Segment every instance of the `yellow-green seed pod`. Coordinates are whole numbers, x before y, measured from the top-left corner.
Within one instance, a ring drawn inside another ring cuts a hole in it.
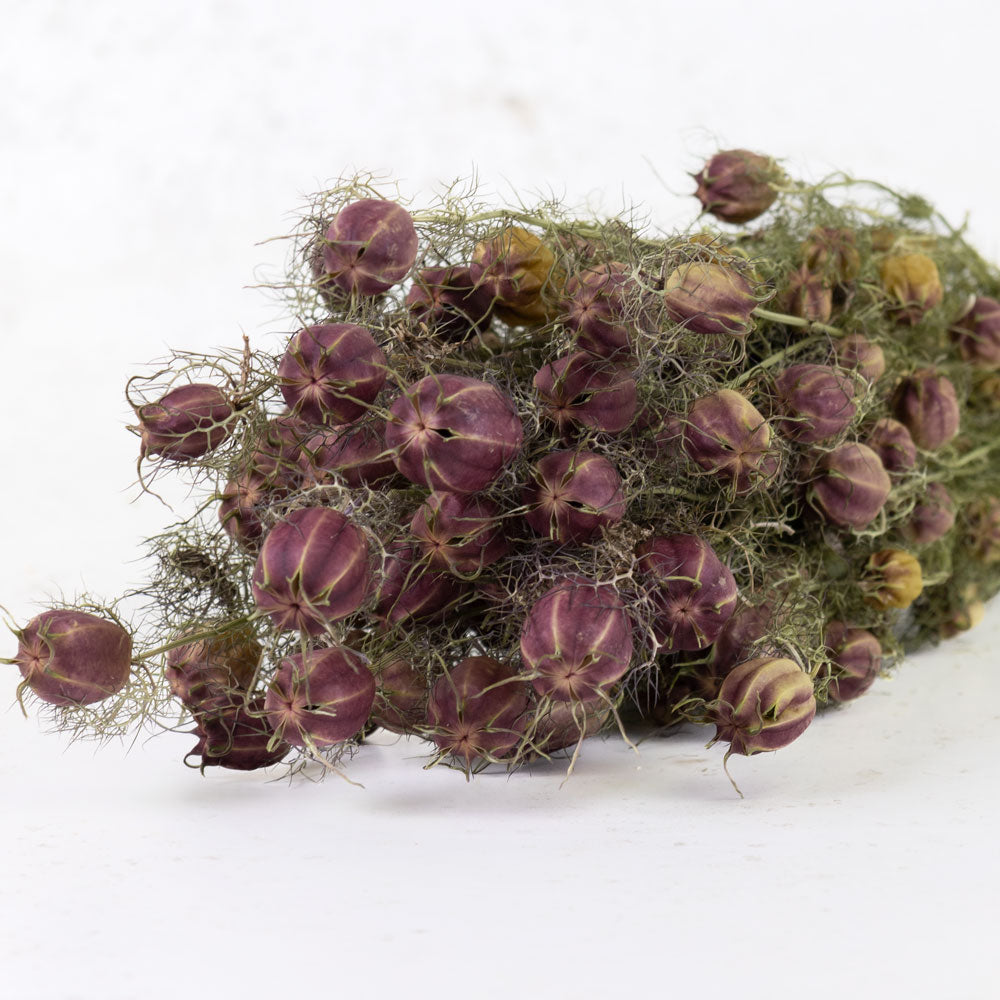
[[[922,570],[919,562],[915,556],[904,550],[888,548],[874,553],[866,563],[866,573],[861,585],[867,603],[881,610],[906,608],[921,594],[923,587]]]

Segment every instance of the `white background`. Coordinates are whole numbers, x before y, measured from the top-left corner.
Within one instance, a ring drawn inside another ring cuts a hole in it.
[[[50,594],[114,594],[139,581],[138,543],[168,523],[165,509],[137,496],[123,380],[169,349],[274,344],[287,323],[252,285],[257,267],[280,268],[283,246],[257,242],[287,231],[308,193],[353,167],[388,172],[416,200],[440,182],[477,171],[487,193],[550,191],[611,210],[641,202],[659,226],[687,225],[697,212],[688,174],[717,147],[743,146],[782,157],[791,173],[812,178],[838,167],[928,195],[954,220],[971,212],[974,241],[994,260],[1000,246],[997,9],[993,3],[525,3],[274,3],[0,2],[0,504],[0,600],[22,624]],[[4,994],[20,998],[259,997],[310,990],[337,995],[581,997],[647,995],[994,997],[1000,725],[999,610],[974,634],[909,662],[859,703],[819,719],[798,743],[777,754],[731,763],[747,799],[738,800],[701,734],[643,745],[638,759],[618,740],[592,746],[565,787],[558,768],[465,781],[453,771],[424,772],[418,746],[366,747],[349,769],[364,791],[339,781],[278,783],[258,774],[190,772],[179,765],[189,741],[170,735],[131,748],[67,745],[12,708],[16,669],[0,669],[0,975]]]

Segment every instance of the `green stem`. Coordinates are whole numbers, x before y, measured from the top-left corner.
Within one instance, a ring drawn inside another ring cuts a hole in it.
[[[753,314],[759,318],[791,326],[824,332],[837,337],[842,336],[842,331],[835,327],[829,325],[795,316],[776,312],[758,307],[753,310]]]
[[[207,639],[215,638],[234,625],[249,624],[258,616],[254,615],[233,619],[226,623],[226,629],[213,629],[196,632],[188,633],[169,642],[153,648],[133,657],[132,662],[137,664],[144,662],[180,646],[194,643]]]
[[[813,337],[798,342],[783,349],[763,360],[739,376],[731,383],[732,387],[737,387],[748,381],[755,373],[769,368],[819,342],[821,338]]]

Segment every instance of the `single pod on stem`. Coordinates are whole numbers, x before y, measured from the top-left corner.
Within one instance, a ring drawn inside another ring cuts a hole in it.
[[[413,317],[424,324],[438,336],[451,341],[462,341],[475,332],[484,333],[489,326],[493,298],[486,288],[477,286],[468,267],[460,266],[449,266],[422,269],[418,272],[413,285],[406,297],[406,305]]]
[[[899,324],[914,325],[942,301],[943,291],[936,263],[929,257],[919,252],[889,256],[881,264],[880,273],[883,286],[890,300],[890,312]]]
[[[960,409],[954,384],[946,377],[930,367],[916,371],[901,380],[892,397],[892,407],[895,417],[907,427],[918,447],[929,450],[936,450],[953,439],[958,432],[960,421]]]
[[[534,376],[533,383],[542,405],[544,414],[565,434],[574,424],[609,433],[620,433],[631,424],[637,410],[637,389],[635,380],[619,367],[599,360],[580,350],[544,366]]]
[[[195,731],[199,741],[186,757],[197,756],[201,758],[200,767],[219,766],[227,769],[247,771],[260,769],[279,763],[291,750],[289,744],[277,736],[266,717],[263,697],[254,698],[245,703],[224,695],[218,695],[202,704],[195,718]]]
[[[475,246],[470,271],[473,281],[489,298],[497,315],[506,322],[515,325],[544,322],[559,311],[554,298],[564,277],[557,266],[555,255],[537,235],[521,227],[512,225]]]
[[[506,554],[510,547],[503,531],[496,505],[487,500],[467,495],[435,491],[415,513],[409,528],[432,567],[465,576],[478,573],[482,568],[495,562]]]
[[[830,621],[824,631],[824,642],[834,672],[827,689],[829,697],[836,702],[845,702],[859,697],[869,689],[880,672],[883,654],[880,642],[873,633],[863,628],[851,627],[841,621]]]
[[[628,317],[632,303],[638,301],[641,291],[637,283],[628,273],[624,264],[613,262],[588,268],[570,278],[566,286],[566,297],[563,302],[564,324],[576,333],[576,348],[597,357],[618,358],[628,356],[632,349],[632,324]]]
[[[914,468],[917,460],[917,448],[909,431],[904,424],[892,418],[883,418],[877,421],[864,443],[877,454],[885,469],[890,475],[904,473]]]
[[[936,482],[928,484],[923,498],[915,505],[909,519],[902,525],[901,530],[905,538],[910,542],[917,545],[927,545],[939,540],[947,535],[955,524],[956,516],[956,505],[944,485]]]
[[[705,210],[724,222],[745,223],[758,217],[769,208],[777,196],[774,185],[782,181],[783,173],[772,158],[741,149],[719,151],[709,159],[701,171],[693,176],[697,183],[696,195]]]
[[[726,335],[739,338],[745,336],[751,328],[753,310],[759,305],[752,285],[738,270],[720,264],[694,261],[682,264],[671,272],[667,278],[663,293],[663,299],[666,310],[671,319],[693,333],[707,335]]]
[[[827,520],[837,525],[862,530],[878,516],[890,494],[892,483],[877,454],[868,446],[854,442],[841,445],[823,456],[818,464],[818,475],[810,487],[811,501]]]
[[[229,435],[232,429],[235,411],[226,393],[218,387],[210,384],[193,383],[175,388],[154,402],[141,405],[135,408],[141,440],[141,457],[157,456],[165,460],[181,462],[199,458],[218,447]]]
[[[836,437],[848,427],[853,419],[857,408],[853,401],[854,385],[850,378],[835,367],[817,364],[795,364],[781,371],[775,379],[778,409],[786,416],[780,423],[781,430],[788,437],[801,443],[813,443]]]
[[[920,564],[916,557],[907,551],[893,548],[886,548],[873,553],[867,561],[860,587],[865,596],[866,603],[882,611],[892,608],[901,609],[908,607],[921,594],[923,587],[922,572]]]
[[[836,343],[834,352],[837,364],[843,369],[855,371],[870,383],[875,383],[886,371],[886,362],[884,352],[881,347],[860,334],[850,334]]]
[[[791,273],[785,281],[782,296],[785,310],[791,315],[813,322],[826,323],[831,319],[833,304],[833,293],[829,282],[826,278],[811,271],[804,265]]]

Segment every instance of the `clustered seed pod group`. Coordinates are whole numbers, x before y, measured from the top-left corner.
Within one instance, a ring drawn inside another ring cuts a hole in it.
[[[179,354],[134,402],[142,478],[174,470],[203,492],[196,515],[149,543],[159,569],[145,589],[157,635],[135,636],[110,606],[51,607],[17,630],[20,695],[48,702],[64,724],[100,733],[160,714],[168,699],[191,722],[196,765],[248,770],[319,759],[337,768],[376,726],[424,742],[434,760],[471,773],[489,765],[511,768],[560,752],[577,756],[586,738],[634,719],[711,723],[731,755],[777,750],[802,735],[819,708],[859,698],[907,646],[965,631],[1000,586],[1000,465],[992,458],[1000,393],[1000,276],[956,236],[913,231],[903,213],[872,228],[864,211],[801,195],[771,157],[736,148],[715,154],[695,176],[701,209],[734,230],[661,237],[639,232],[626,220],[575,220],[556,206],[485,213],[455,198],[417,214],[359,182],[321,194],[299,228],[287,285],[299,321],[276,355],[250,349],[208,357]]]

